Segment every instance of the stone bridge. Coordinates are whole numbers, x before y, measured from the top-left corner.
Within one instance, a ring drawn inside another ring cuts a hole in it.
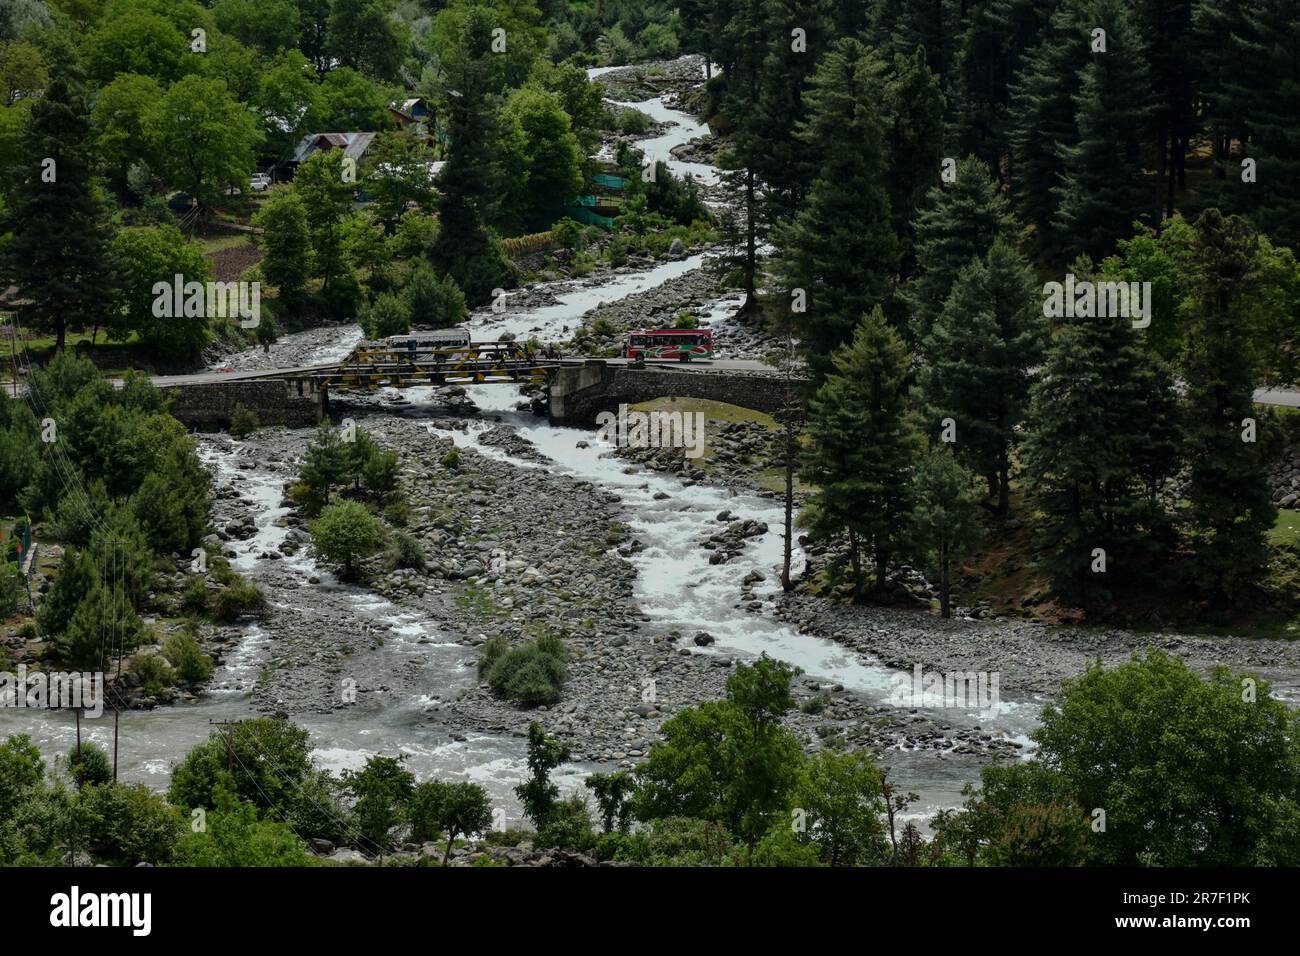
[[[620,404],[633,404],[663,397],[693,398],[723,402],[770,413],[779,412],[785,399],[777,371],[756,361],[724,360],[687,366],[671,363],[632,366],[625,359],[563,360],[559,367],[550,367],[548,390],[550,420],[557,424],[592,427],[601,411],[616,412]],[[187,426],[206,429],[228,427],[237,405],[248,407],[262,425],[313,426],[328,412],[328,390],[321,378],[328,366],[229,373],[204,373],[154,378],[155,382],[172,401],[172,413]]]
[[[597,415],[603,411],[617,412],[619,404],[633,404],[663,397],[690,398],[717,401],[774,414],[780,411],[786,398],[775,370],[756,363],[729,362],[685,367],[658,365],[638,367],[593,359],[581,365],[565,366],[555,371],[549,389],[549,415],[552,423],[588,427],[595,424]]]

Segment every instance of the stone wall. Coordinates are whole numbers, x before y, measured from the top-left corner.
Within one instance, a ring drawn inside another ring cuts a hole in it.
[[[1291,508],[1300,510],[1300,446],[1295,446],[1284,450],[1277,460],[1270,466],[1269,475],[1273,502],[1280,508]]]
[[[312,427],[322,419],[326,406],[326,395],[310,380],[253,379],[174,386],[163,389],[165,395],[172,400],[172,414],[185,425],[197,428],[228,427],[236,405],[241,404],[253,411],[261,425],[285,425],[291,427]]]
[[[580,426],[592,426],[601,411],[616,412],[620,403],[633,404],[663,397],[693,398],[723,402],[770,413],[778,412],[782,401],[782,392],[773,376],[745,373],[714,371],[689,371],[651,366],[639,369],[609,365],[594,361],[583,365],[559,369],[549,389],[549,414],[553,423]]]

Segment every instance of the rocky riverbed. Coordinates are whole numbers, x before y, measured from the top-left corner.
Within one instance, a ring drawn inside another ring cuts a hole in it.
[[[463,447],[456,468],[442,464],[461,422],[449,421],[445,430],[381,413],[357,420],[383,444],[399,451],[410,516],[406,529],[420,541],[426,556],[426,571],[385,571],[380,558],[370,564],[366,586],[341,585],[325,572],[308,572],[298,563],[306,538],[299,519],[289,511],[278,519],[286,531],[278,548],[250,555],[237,536],[223,531],[231,557],[253,561],[245,573],[265,588],[272,610],[260,626],[267,653],[253,696],[256,710],[293,716],[425,693],[427,717],[464,732],[520,736],[533,718],[573,745],[575,760],[630,766],[645,755],[664,721],[685,707],[722,696],[735,658],[717,652],[709,633],[657,627],[633,599],[631,557],[642,545],[622,520],[619,497],[548,468],[526,468]],[[1018,742],[926,713],[873,703],[841,686],[809,676],[798,680],[791,726],[812,750],[831,740],[876,751],[933,749],[970,757],[1016,752]],[[571,656],[565,699],[555,707],[524,710],[494,696],[472,671],[478,648],[493,636],[521,642],[543,631],[563,637]],[[251,470],[282,483],[292,482],[309,434],[270,428],[242,442],[219,435],[205,440],[234,464],[222,473],[216,519],[219,528],[239,527],[268,500],[240,477]],[[540,456],[512,437],[509,426],[495,425],[478,432],[483,443],[535,463]],[[356,612],[371,596],[383,598],[421,633],[413,641],[399,626]],[[431,644],[454,666],[455,676],[430,689],[420,651]],[[734,555],[761,529],[744,522],[720,523],[719,547]],[[742,601],[758,579],[737,569],[736,595]],[[340,692],[347,685],[357,690],[356,703]]]

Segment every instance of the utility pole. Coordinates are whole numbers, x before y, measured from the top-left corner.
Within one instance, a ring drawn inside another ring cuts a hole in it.
[[[232,733],[231,728],[238,726],[244,722],[242,720],[230,721],[222,721],[209,719],[209,724],[215,726],[221,727],[226,740],[228,772],[234,778],[234,759]]]

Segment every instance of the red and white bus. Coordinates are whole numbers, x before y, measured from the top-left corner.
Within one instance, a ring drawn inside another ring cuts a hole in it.
[[[624,350],[624,358],[640,359],[688,361],[712,358],[711,331],[703,329],[663,329],[659,330],[638,330],[630,332]]]

